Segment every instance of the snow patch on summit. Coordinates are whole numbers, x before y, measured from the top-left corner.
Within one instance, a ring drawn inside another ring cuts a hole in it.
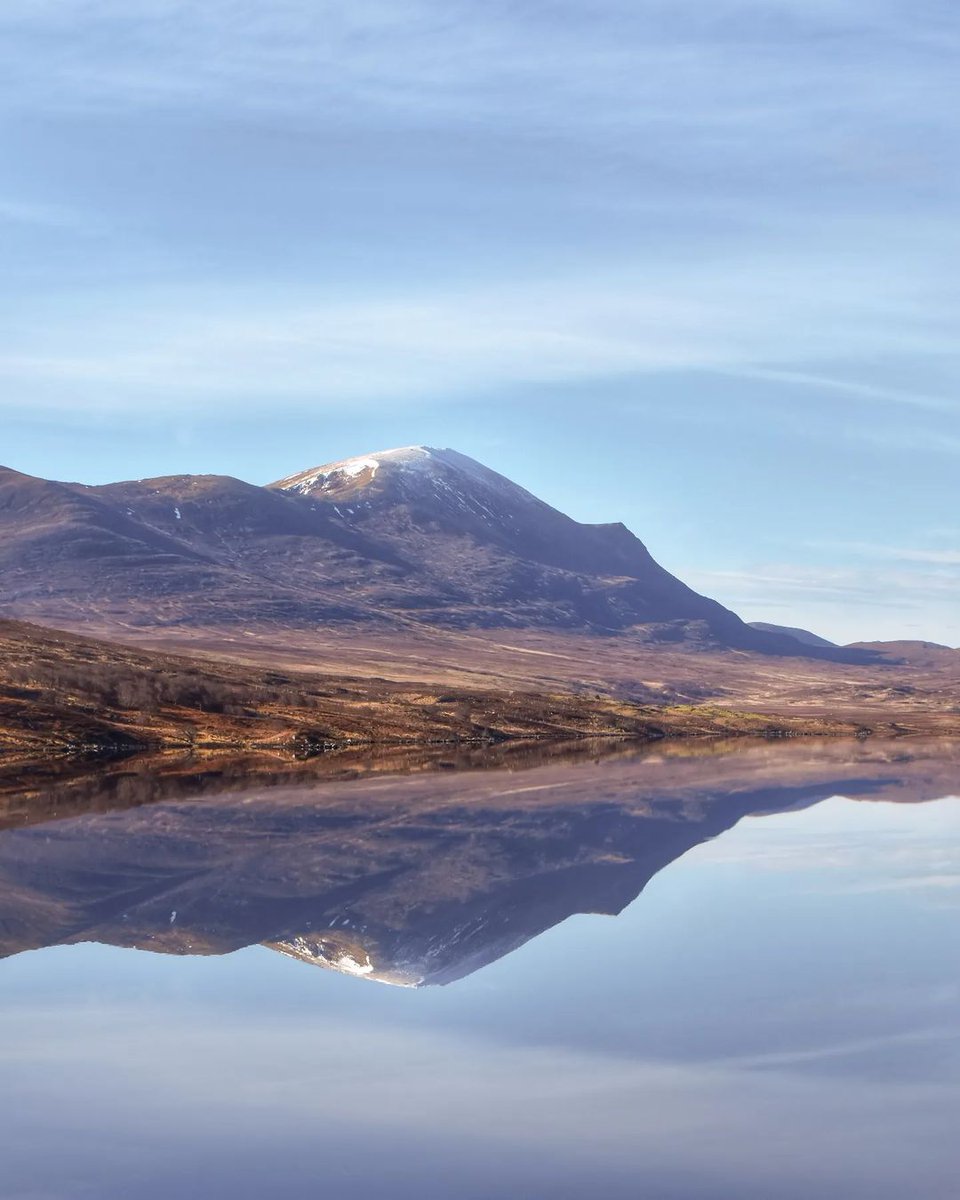
[[[353,503],[365,514],[373,500],[382,494],[386,503],[414,502],[436,513],[466,520],[471,526],[478,522],[501,535],[521,535],[524,519],[537,521],[553,510],[517,484],[475,460],[454,450],[415,445],[356,456],[310,469],[270,485],[279,491],[309,499],[338,500],[341,506],[333,509],[344,521],[354,513]],[[367,496],[363,492],[376,479],[378,484]]]
[[[346,462],[338,468],[339,473],[352,477],[363,473],[364,471],[369,470],[375,474],[380,464],[377,459],[369,458],[358,458]]]
[[[347,480],[357,479],[368,472],[371,479],[375,477],[380,467],[386,463],[404,468],[409,467],[426,466],[434,457],[435,453],[431,448],[423,446],[408,446],[361,456],[354,457],[321,466],[287,478],[272,485],[280,490],[307,494],[316,490],[323,491],[328,490]]]

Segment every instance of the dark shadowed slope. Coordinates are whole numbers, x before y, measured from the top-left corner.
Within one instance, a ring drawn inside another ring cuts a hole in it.
[[[802,628],[783,626],[766,622],[753,621],[748,623],[752,628],[764,632],[788,636],[807,646],[823,648],[837,648],[837,643],[832,642],[812,632]]]
[[[544,625],[619,630],[639,625],[659,625],[662,638],[714,637],[729,644],[759,646],[760,641],[734,614],[694,592],[655,563],[643,544],[621,524],[587,525],[576,522],[497,473],[452,450],[409,447],[326,465],[274,484],[272,488],[300,497],[320,512],[333,510],[415,571],[418,585],[413,605],[421,619],[437,625]],[[384,602],[406,607],[412,599],[399,595],[381,597]]]

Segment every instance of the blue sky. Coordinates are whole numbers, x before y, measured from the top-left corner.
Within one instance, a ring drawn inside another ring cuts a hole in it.
[[[0,11],[0,461],[31,473],[92,482],[186,471],[224,472],[262,483],[328,459],[404,443],[451,445],[498,468],[582,520],[625,520],[669,568],[750,618],[804,624],[834,638],[923,637],[960,645],[960,351],[957,347],[960,17],[951,3],[890,0],[714,0],[462,3],[457,0],[273,0],[6,0]]]

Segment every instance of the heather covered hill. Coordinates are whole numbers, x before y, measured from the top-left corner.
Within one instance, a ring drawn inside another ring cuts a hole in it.
[[[358,611],[324,590],[321,580],[305,592],[281,574],[268,575],[283,560],[319,544],[324,562],[350,552],[342,547],[348,531],[328,529],[320,514],[308,515],[281,496],[228,477],[178,477],[99,487],[48,482],[0,467],[0,598],[5,614],[83,627],[94,621],[117,628],[187,624],[298,621],[303,624],[359,618],[374,621],[376,614]],[[266,543],[272,548],[267,563],[258,562],[258,550]]]

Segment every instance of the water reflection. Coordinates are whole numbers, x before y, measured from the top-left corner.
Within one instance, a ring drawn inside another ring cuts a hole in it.
[[[486,756],[339,754],[316,765],[260,760],[123,762],[109,768],[0,774],[0,977],[0,1199],[5,1200],[257,1200],[276,1194],[288,1200],[490,1200],[636,1200],[902,1200],[953,1200],[960,1163],[954,1134],[960,1110],[960,801],[932,799],[960,791],[957,747],[911,741],[594,749],[522,748]],[[456,984],[412,990],[369,986],[371,980]]]
[[[814,742],[781,745],[767,743],[640,749],[624,746],[523,749],[451,758],[450,753],[334,756],[317,765],[244,758],[210,763],[168,760],[59,775],[8,777],[0,796],[0,955],[87,941],[177,955],[222,955],[256,944],[309,964],[388,984],[413,987],[461,980],[577,913],[618,914],[642,892],[650,879],[690,849],[731,829],[741,818],[810,805],[839,793],[864,800],[922,801],[958,790],[960,751],[951,744]]]

